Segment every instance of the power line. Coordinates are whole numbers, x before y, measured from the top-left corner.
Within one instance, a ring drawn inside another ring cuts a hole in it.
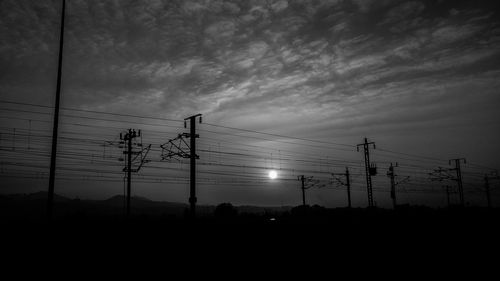
[[[92,113],[110,115],[114,116],[129,117],[142,118],[163,121],[176,122],[180,123],[184,122],[182,120],[172,119],[159,117],[147,116],[140,115],[126,114],[109,112],[90,110],[79,109],[75,108],[71,108],[61,107],[62,110],[75,111],[79,112]],[[53,108],[52,106],[35,104],[18,102],[2,100],[0,100],[0,103],[5,103],[30,106],[48,108]]]
[[[353,147],[352,145],[339,143],[316,140],[283,135],[263,132],[253,130],[236,128],[232,127],[213,124],[209,123],[204,123],[210,126],[233,130],[277,137],[325,144],[349,147]],[[183,122],[180,120],[150,116],[117,113],[71,108],[60,108],[64,110],[99,114],[103,114],[115,116],[140,118],[173,122]],[[437,158],[400,152],[381,148],[377,149],[380,151],[422,159],[443,162],[447,160]],[[129,123],[128,121],[99,118],[85,116],[67,115],[64,116],[76,118],[81,118],[93,120],[116,122],[125,122]],[[54,108],[50,106],[4,100],[0,100],[0,103],[6,103],[19,105],[40,107],[47,108]],[[166,126],[163,124],[150,124],[142,122],[134,122],[137,124],[141,124],[153,126]],[[471,164],[471,165],[494,170],[493,168],[477,164]],[[24,112],[43,114],[49,114],[51,113],[28,111],[24,110]],[[243,137],[243,136],[234,134],[226,133],[230,135]],[[220,132],[216,132],[205,130],[205,131],[219,134]],[[15,111],[15,109],[3,109],[8,110]],[[275,140],[264,139],[264,140],[277,141]],[[294,145],[298,143],[290,143]],[[325,147],[317,147],[321,149]]]
[[[208,123],[203,123],[206,125],[222,128],[236,130],[240,131],[253,133],[271,136],[290,139],[312,142],[331,145],[335,145],[353,148],[355,147],[353,145],[337,143],[329,142],[325,141],[315,140],[303,138],[288,136],[277,134],[263,132],[245,129],[236,128]]]

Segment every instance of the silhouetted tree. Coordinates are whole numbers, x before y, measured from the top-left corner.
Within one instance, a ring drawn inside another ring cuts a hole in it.
[[[215,209],[214,214],[217,219],[233,219],[237,217],[238,215],[238,210],[230,203],[220,203]]]
[[[292,217],[303,217],[307,216],[310,212],[311,207],[308,205],[301,205],[294,207],[291,209],[291,213]]]
[[[308,206],[310,205],[301,205],[296,207],[292,208],[291,213],[291,217],[293,220],[307,222],[316,222],[321,221],[326,219],[328,214],[326,208],[322,207],[318,205]]]

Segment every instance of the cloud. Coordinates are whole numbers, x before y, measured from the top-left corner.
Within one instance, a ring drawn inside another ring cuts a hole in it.
[[[356,144],[365,135],[382,146],[410,149],[417,154],[430,154],[440,158],[443,151],[473,155],[476,150],[496,164],[499,122],[500,89],[500,22],[489,4],[481,0],[460,4],[453,1],[335,0],[331,1],[279,0],[275,1],[183,0],[164,1],[68,0],[63,77],[62,106],[179,119],[202,112],[205,122],[301,137]],[[59,1],[24,1],[0,0],[0,92],[3,99],[50,105],[53,101],[57,68]],[[281,148],[286,147],[233,136],[235,143]],[[315,153],[338,158],[337,154],[319,150]],[[209,132],[203,132],[199,142],[209,141]],[[361,154],[349,155],[349,160],[362,161]],[[288,147],[294,151],[312,152],[304,147]],[[90,130],[81,127],[81,134],[90,134]],[[15,126],[2,120],[4,128]],[[118,133],[117,129],[105,131],[110,135]],[[172,137],[182,131],[172,130]]]
[[[225,21],[216,22],[205,29],[205,33],[206,33],[215,40],[219,40],[225,37],[231,37],[236,32],[237,28],[234,22],[225,20]]]
[[[409,1],[398,5],[392,8],[387,12],[383,21],[379,23],[380,25],[391,24],[397,24],[405,21],[409,19],[412,19],[420,15],[425,8],[425,6],[422,2],[414,1]]]
[[[442,45],[445,44],[452,44],[469,38],[475,35],[481,28],[474,25],[468,24],[466,25],[452,25],[444,26],[432,32],[432,40],[438,44]]]
[[[276,2],[272,4],[271,3],[271,7],[275,13],[278,13],[282,11],[288,7],[288,2],[285,0],[281,0]]]
[[[369,11],[374,1],[375,0],[352,0],[353,3],[358,7],[361,12],[366,13]]]
[[[446,7],[446,12],[438,16],[432,15],[433,4],[422,1],[180,1],[82,1],[69,3],[64,77],[67,102],[76,106],[115,110],[135,108],[151,114],[187,115],[192,111],[206,112],[222,120],[236,116],[239,121],[251,120],[254,127],[270,125],[264,120],[272,115],[283,124],[290,119],[289,130],[301,124],[301,118],[311,118],[323,124],[321,118],[338,117],[339,127],[367,124],[394,123],[381,110],[394,98],[404,110],[393,113],[408,121],[428,116],[447,101],[431,98],[440,91],[429,86],[430,96],[417,102],[424,113],[410,111],[412,103],[423,91],[410,91],[404,88],[421,89],[424,79],[438,85],[450,83],[450,77],[475,79],[496,68],[491,62],[499,57],[500,34],[498,20],[488,11],[480,8],[473,10]],[[53,3],[37,1],[24,5],[19,1],[2,1],[0,13],[0,52],[3,69],[0,78],[0,89],[20,89],[35,80],[33,88],[44,88],[47,96],[54,84],[47,70],[54,70],[57,47],[58,6]],[[487,78],[484,83],[491,84],[493,79]]]

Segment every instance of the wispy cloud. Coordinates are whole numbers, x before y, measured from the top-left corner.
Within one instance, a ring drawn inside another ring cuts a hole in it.
[[[301,126],[304,119],[315,120],[321,126],[334,117],[334,128],[370,127],[372,131],[381,126],[413,126],[419,122],[460,115],[448,97],[458,95],[457,103],[470,104],[469,111],[479,110],[492,111],[487,102],[498,105],[498,100],[490,94],[496,86],[500,41],[500,25],[495,13],[477,3],[468,8],[458,7],[448,0],[433,4],[426,1],[195,1],[89,1],[68,1],[64,79],[65,103],[75,106],[115,110],[127,109],[165,116],[181,117],[197,111],[208,113],[219,122],[258,129],[267,129],[271,117],[289,131]],[[0,60],[2,64],[0,90],[27,92],[36,88],[41,96],[50,96],[54,81],[48,70],[53,71],[56,59],[59,1],[7,1],[0,2]],[[472,88],[482,102],[477,104],[459,88]]]

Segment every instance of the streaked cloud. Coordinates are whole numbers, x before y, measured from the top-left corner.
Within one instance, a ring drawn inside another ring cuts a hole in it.
[[[470,3],[468,8],[450,1],[360,1],[356,0],[312,1],[91,1],[68,1],[64,78],[65,102],[68,106],[115,111],[125,110],[178,118],[197,112],[205,113],[216,122],[257,129],[269,129],[269,118],[277,121],[282,131],[294,132],[294,128],[307,127],[311,129],[329,124],[335,129],[376,131],[381,128],[394,130],[416,128],[433,120],[442,120],[446,124],[461,116],[460,107],[480,122],[495,114],[490,104],[500,105],[493,93],[497,87],[500,52],[500,29],[498,13],[480,3]],[[57,50],[59,1],[10,1],[0,2],[0,51],[2,67],[0,79],[0,89],[3,93],[19,91],[26,100],[31,100],[30,92],[36,89],[41,102],[51,95]],[[461,89],[466,88],[476,93],[473,98]],[[472,113],[479,110],[485,115]]]

